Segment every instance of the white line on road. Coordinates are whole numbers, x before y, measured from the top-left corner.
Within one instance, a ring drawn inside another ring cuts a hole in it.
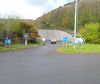
[[[25,52],[18,52],[14,53],[15,55],[19,54],[23,54]]]

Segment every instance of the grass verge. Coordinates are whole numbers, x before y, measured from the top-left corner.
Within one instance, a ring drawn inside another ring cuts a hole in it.
[[[17,50],[30,48],[39,46],[37,45],[39,44],[28,44],[27,46],[20,44],[15,44],[10,47],[8,47],[6,48],[7,47],[0,48],[0,51],[10,51]]]
[[[56,50],[59,52],[62,53],[99,53],[100,51],[100,44],[83,44],[81,47],[77,46],[79,47],[75,48],[73,46],[65,47],[67,46],[62,46]]]

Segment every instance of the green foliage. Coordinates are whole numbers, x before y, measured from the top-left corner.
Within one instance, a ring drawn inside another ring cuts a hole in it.
[[[13,44],[19,43],[23,43],[24,42],[24,38],[23,40],[22,37],[15,36],[17,37],[13,38]]]
[[[14,32],[18,32],[19,28],[19,24],[17,20],[13,19],[0,19],[0,38],[3,40],[7,37],[13,38],[14,34]]]
[[[53,10],[50,12],[37,19],[35,22],[37,22],[37,25],[43,24],[38,28],[43,28],[47,27],[43,25],[44,24],[49,23],[50,25],[50,27],[47,28],[51,29],[55,29],[64,30],[68,30],[73,31],[74,27],[74,17],[75,3],[73,2],[68,4],[67,4],[63,6]],[[81,27],[85,25],[87,23],[93,22],[94,23],[99,23],[100,21],[100,11],[99,13],[100,9],[100,0],[79,0],[78,3],[78,24],[79,28],[81,25]],[[52,24],[54,26],[51,26]]]
[[[29,39],[31,40],[35,38],[35,40],[38,36],[39,37],[38,33],[36,29],[34,27],[33,21],[29,20],[24,20],[9,18],[11,19],[7,18],[9,19],[0,19],[0,39],[2,39],[3,43],[6,37],[12,38],[11,39],[13,43],[22,43],[24,39],[23,40],[23,35],[24,33],[28,33],[29,35]]]
[[[20,22],[21,28],[23,32],[24,33],[22,34],[27,33],[29,34],[29,38],[30,40],[35,39],[38,37],[39,37],[37,30],[35,29],[33,23],[28,22],[30,21],[24,20]]]
[[[32,25],[29,21],[25,20],[21,20],[20,23],[20,25],[23,31],[23,33],[28,33],[31,27],[32,28],[33,27],[33,23]]]
[[[50,12],[37,19],[35,22],[37,22],[37,26],[38,25],[42,24],[43,25],[39,27],[42,28],[47,29],[45,28],[54,29],[64,30],[67,29],[72,29],[73,27],[73,13],[74,15],[73,7],[69,6],[71,7],[62,7],[64,8],[60,7],[58,8],[53,10]],[[46,24],[49,24],[49,27],[46,26]]]
[[[82,36],[83,37],[86,39],[86,42],[91,43],[100,43],[100,30],[99,32],[100,27],[99,23],[88,23],[87,25],[86,23],[84,27],[80,29],[80,33]]]

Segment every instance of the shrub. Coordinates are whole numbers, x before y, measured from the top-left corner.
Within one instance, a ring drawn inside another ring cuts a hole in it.
[[[100,37],[100,32],[99,31],[100,27],[99,23],[88,23],[87,25],[86,23],[84,27],[80,29],[80,32],[83,38],[84,37],[86,40],[86,42],[91,43],[99,43],[100,45],[100,39],[99,35]]]

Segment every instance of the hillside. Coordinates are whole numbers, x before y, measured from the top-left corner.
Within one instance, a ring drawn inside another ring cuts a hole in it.
[[[66,30],[70,31],[68,30],[73,30],[74,22],[74,2],[66,4],[65,5],[51,11],[46,14],[44,14],[41,18],[40,16],[37,20],[36,18],[35,24],[37,25],[36,27],[40,28],[44,28],[44,29],[48,28],[53,29]],[[78,26],[79,28],[83,26],[87,23],[92,22],[100,22],[100,14],[99,10],[100,12],[100,6],[99,8],[100,4],[100,0],[81,0],[79,1],[78,2]]]

